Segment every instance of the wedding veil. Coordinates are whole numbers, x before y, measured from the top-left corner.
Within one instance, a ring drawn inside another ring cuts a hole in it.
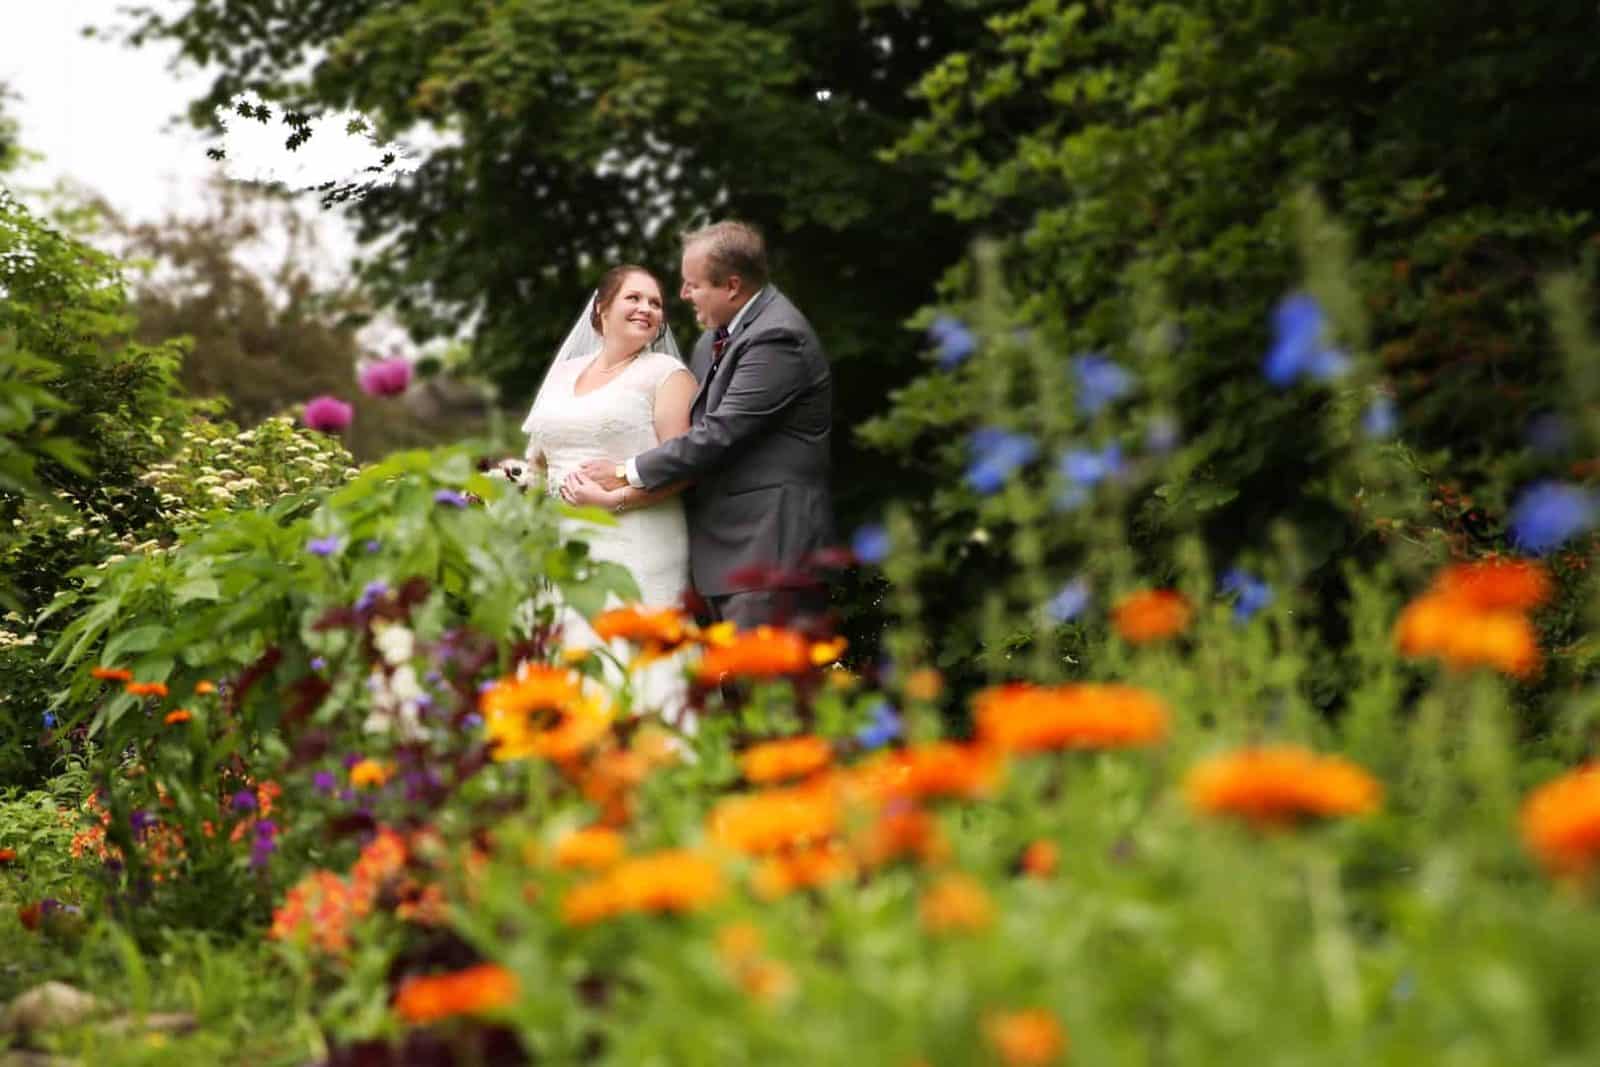
[[[598,298],[598,290],[589,297],[551,362],[521,429],[525,433],[530,431],[533,412],[537,408],[559,365],[568,360],[590,356],[600,349],[602,342],[600,334],[594,328],[591,321],[591,312]],[[663,317],[661,330],[644,350],[665,353],[681,363],[682,358],[670,326]]]

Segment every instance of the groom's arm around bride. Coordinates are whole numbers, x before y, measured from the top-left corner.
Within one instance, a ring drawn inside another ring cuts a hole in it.
[[[765,247],[757,230],[741,223],[723,222],[688,235],[684,243],[682,296],[693,304],[704,332],[691,355],[690,368],[700,382],[691,407],[689,431],[618,465],[594,462],[584,472],[607,486],[628,483],[651,491],[680,482],[695,483],[686,500],[689,521],[691,570],[696,589],[711,605],[713,615],[746,626],[772,621],[775,614],[819,612],[826,598],[797,584],[792,589],[740,589],[735,584],[740,571],[797,574],[807,557],[833,543],[833,522],[829,487],[832,402],[831,372],[818,337],[802,313],[768,280]]]

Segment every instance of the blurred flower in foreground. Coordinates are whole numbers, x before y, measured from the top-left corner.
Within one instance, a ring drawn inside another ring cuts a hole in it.
[[[376,605],[378,601],[389,594],[390,590],[389,584],[380,579],[369,582],[363,589],[355,605],[356,611],[367,611]]]
[[[1280,388],[1287,388],[1305,377],[1326,381],[1343,375],[1349,369],[1349,358],[1343,353],[1326,345],[1328,326],[1323,310],[1309,294],[1295,293],[1283,299],[1274,312],[1274,340],[1265,360],[1264,373],[1270,383]]]
[[[600,877],[570,889],[561,902],[562,918],[571,925],[585,925],[627,913],[687,912],[701,909],[721,896],[725,889],[720,869],[708,858],[688,850],[671,850],[625,860]]]
[[[1192,612],[1187,599],[1181,594],[1172,590],[1143,590],[1126,595],[1113,608],[1112,618],[1114,626],[1123,639],[1134,644],[1148,643],[1174,636],[1187,628]]]
[[[1273,599],[1273,591],[1268,583],[1240,568],[1232,568],[1222,576],[1219,593],[1236,596],[1233,609],[1235,621],[1246,622],[1270,604]]]
[[[1091,602],[1092,590],[1087,578],[1079,576],[1070,580],[1061,587],[1046,605],[1046,612],[1055,622],[1062,623],[1070,621],[1083,613]]]
[[[621,861],[625,851],[625,841],[619,833],[606,827],[591,827],[567,833],[557,842],[554,851],[554,863],[558,868],[570,870],[604,870]]]
[[[1548,481],[1530,486],[1518,499],[1509,518],[1513,543],[1525,551],[1542,555],[1593,527],[1600,512],[1595,495],[1592,491],[1573,484]]]
[[[1548,600],[1552,590],[1549,576],[1542,566],[1535,561],[1492,559],[1450,566],[1440,573],[1427,591],[1407,605],[1396,622],[1394,637],[1401,654],[1417,658],[1436,658],[1457,671],[1486,665],[1512,677],[1525,678],[1538,673],[1542,660],[1535,629],[1526,613]]]
[[[1131,686],[1112,683],[1071,683],[1048,687],[1017,683],[985,689],[974,698],[974,716],[977,736],[983,744],[1008,752],[1033,752],[1060,749],[1102,749],[1146,746],[1160,742],[1166,735],[1170,714],[1164,702],[1152,694]]]
[[[1057,506],[1063,510],[1078,507],[1087,500],[1087,490],[1121,475],[1124,469],[1120,447],[1113,442],[1100,450],[1086,449],[1069,449],[1060,456],[1058,468],[1062,478],[1067,483],[1057,498]]]
[[[1072,365],[1076,383],[1076,404],[1081,413],[1091,416],[1097,414],[1110,404],[1130,393],[1134,385],[1133,375],[1117,363],[1100,354],[1087,354],[1074,358]]]
[[[1398,413],[1393,398],[1387,395],[1380,395],[1369,404],[1362,416],[1362,430],[1369,439],[1382,440],[1394,437],[1398,430]]]
[[[1067,1047],[1067,1036],[1056,1016],[1047,1010],[1038,1009],[991,1015],[985,1016],[983,1028],[990,1044],[1006,1067],[1044,1067],[1060,1060]]]
[[[886,701],[880,701],[872,708],[872,721],[855,735],[855,739],[863,748],[870,749],[880,748],[899,738],[903,732],[902,720],[893,706]]]
[[[935,319],[928,331],[938,350],[938,362],[946,369],[954,368],[966,360],[976,350],[976,339],[968,327],[953,316],[941,315]]]
[[[346,429],[351,423],[353,416],[353,407],[331,396],[323,395],[313,399],[306,404],[303,414],[303,422],[308,428],[328,433],[339,433]]]
[[[426,1024],[454,1016],[478,1014],[507,1007],[515,1002],[519,994],[518,980],[511,972],[496,964],[481,964],[455,973],[408,977],[401,984],[394,1001],[395,1011],[406,1023]]]
[[[1306,819],[1367,814],[1378,807],[1383,793],[1381,785],[1360,766],[1338,757],[1325,757],[1307,749],[1286,745],[1244,749],[1203,760],[1193,767],[1183,783],[1186,797],[1192,809],[1204,814],[1242,818],[1259,829],[1281,828]]]
[[[924,893],[918,906],[924,927],[935,933],[982,931],[993,924],[995,908],[988,894],[977,880],[965,874],[954,873],[944,876]]]
[[[806,777],[828,766],[832,759],[832,750],[828,741],[817,736],[803,735],[756,744],[745,751],[739,757],[740,768],[748,781],[758,784],[768,784]]]
[[[874,564],[882,562],[887,556],[891,546],[887,530],[882,524],[868,524],[858,528],[852,537],[851,550],[856,560],[863,563]]]
[[[456,490],[443,488],[436,491],[433,495],[434,502],[456,508],[464,508],[468,506],[469,500],[465,494]]]
[[[411,381],[412,367],[409,361],[401,355],[367,364],[358,372],[358,381],[361,389],[370,396],[394,396],[404,393]]]
[[[966,473],[966,479],[969,486],[978,493],[988,495],[997,491],[1014,471],[1032,461],[1038,455],[1038,445],[1030,436],[993,427],[985,427],[973,432],[970,438],[973,460]]]
[[[1532,790],[1523,803],[1520,818],[1522,836],[1526,845],[1553,876],[1587,877],[1600,867],[1600,764],[1591,763]]]
[[[308,542],[307,551],[313,555],[324,558],[330,557],[337,554],[341,549],[343,540],[335,535],[322,538],[315,538]]]

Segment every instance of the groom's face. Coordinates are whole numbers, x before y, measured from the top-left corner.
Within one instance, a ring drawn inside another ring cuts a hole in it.
[[[735,275],[730,275],[720,284],[712,282],[709,258],[702,246],[692,245],[684,250],[681,265],[683,282],[679,295],[694,306],[697,323],[704,329],[713,329],[730,323],[738,308],[743,289],[742,279]]]

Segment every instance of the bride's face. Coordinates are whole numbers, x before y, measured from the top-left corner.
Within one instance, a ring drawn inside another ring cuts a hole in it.
[[[663,318],[663,302],[660,288],[650,275],[635,272],[627,277],[617,295],[602,313],[603,336],[608,339],[620,337],[641,347],[653,341],[660,329]]]

